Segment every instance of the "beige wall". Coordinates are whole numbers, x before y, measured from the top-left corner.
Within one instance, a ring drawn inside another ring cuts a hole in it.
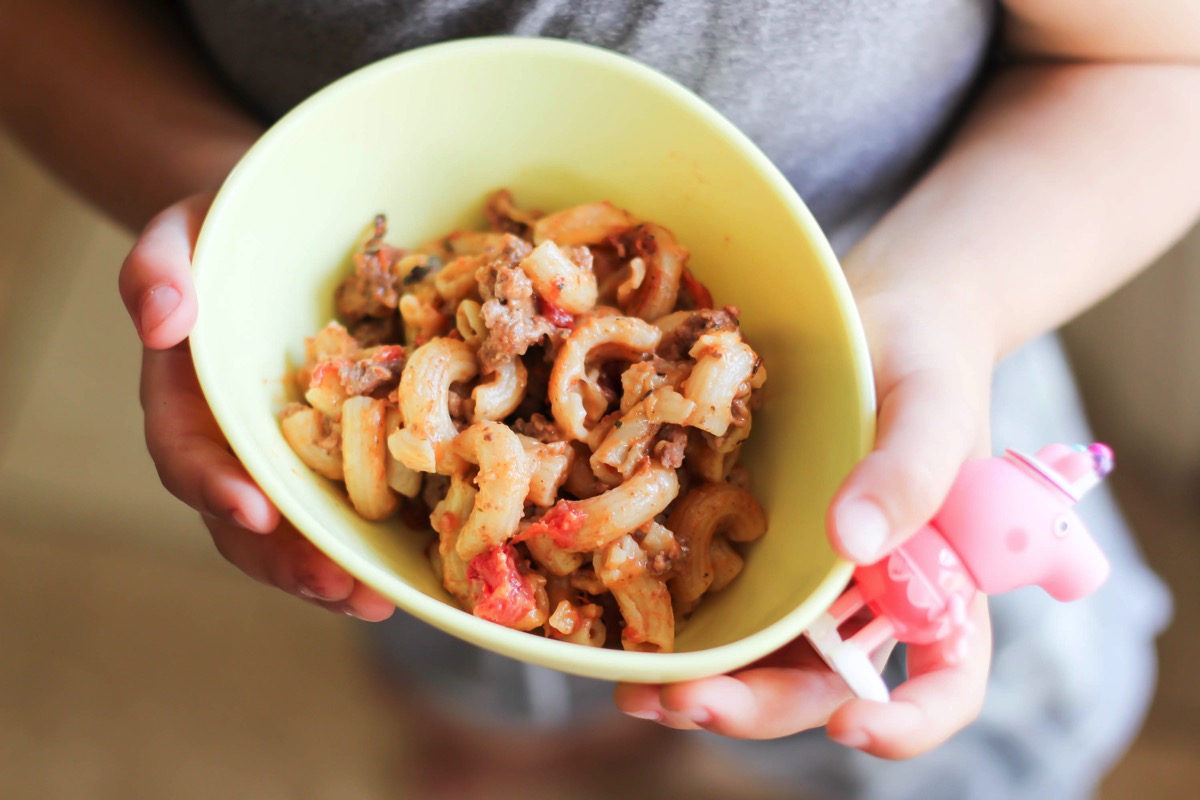
[[[323,614],[246,579],[220,561],[193,514],[166,494],[144,449],[136,390],[139,347],[116,292],[116,272],[132,239],[66,195],[0,136],[0,563],[0,608],[0,659],[0,797],[169,798],[339,796],[374,798],[447,796],[413,791],[404,763],[426,764],[428,753],[409,746],[408,728],[368,673],[352,620]],[[1200,445],[1200,234],[1195,234],[1155,268],[1068,331],[1099,435],[1115,444],[1124,465],[1113,484],[1139,478],[1138,467],[1180,486],[1198,471]],[[1192,798],[1200,778],[1195,759],[1200,701],[1193,676],[1198,653],[1196,510],[1182,510],[1135,481],[1122,497],[1152,559],[1176,589],[1176,626],[1163,638],[1159,700],[1133,750],[1102,790],[1104,800]],[[696,779],[710,784],[708,796],[730,797],[708,774],[722,767],[684,750],[681,757],[711,766]],[[447,750],[450,764],[477,763]]]
[[[1124,463],[1177,490],[1200,491],[1200,227],[1196,228],[1153,267],[1066,329],[1066,339],[1099,437],[1110,439]]]

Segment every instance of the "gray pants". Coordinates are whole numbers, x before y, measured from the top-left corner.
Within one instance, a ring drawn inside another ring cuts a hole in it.
[[[831,743],[820,730],[771,741],[735,741],[701,733],[766,778],[810,797],[844,800],[1073,800],[1087,797],[1136,733],[1153,692],[1156,666],[1154,640],[1169,618],[1170,600],[1164,587],[1146,567],[1109,491],[1101,489],[1091,493],[1077,510],[1113,564],[1112,576],[1099,592],[1072,604],[1056,603],[1038,588],[1027,588],[991,599],[994,653],[987,699],[979,719],[935,751],[905,762],[886,762]],[[410,617],[401,614],[374,629],[384,664],[445,698],[445,705],[486,721],[552,728],[584,724],[590,716],[612,714],[611,685],[530,666],[467,645]],[[1010,357],[997,371],[993,392],[993,443],[1029,452],[1054,441],[1085,443],[1092,440],[1058,339],[1045,337]],[[899,673],[900,659],[893,655],[891,674]]]

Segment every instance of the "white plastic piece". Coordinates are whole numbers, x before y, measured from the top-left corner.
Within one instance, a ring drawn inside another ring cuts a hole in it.
[[[857,646],[842,639],[839,633],[836,620],[826,612],[813,622],[804,635],[831,670],[841,676],[856,695],[864,699],[887,702],[890,696],[886,685],[879,674],[892,647],[886,644],[877,651],[876,659],[872,659]],[[880,662],[878,666],[874,662],[877,658]]]
[[[888,702],[890,696],[885,683],[869,657],[855,645],[844,642],[833,650],[826,658],[827,663],[842,677],[857,696],[864,699],[880,702]]]
[[[837,671],[831,659],[832,652],[842,645],[843,641],[838,633],[836,622],[830,614],[823,612],[804,633],[809,642],[831,670]]]

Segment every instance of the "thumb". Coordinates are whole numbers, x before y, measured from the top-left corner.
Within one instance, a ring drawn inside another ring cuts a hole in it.
[[[934,516],[944,501],[963,463],[969,458],[987,452],[987,379],[979,392],[964,385],[964,376],[956,369],[929,367],[904,375],[881,394],[876,448],[850,472],[831,504],[827,522],[833,544],[843,556],[859,564],[871,564],[907,539]]]
[[[119,278],[119,289],[122,299],[143,343],[151,349],[164,349],[176,345],[187,337],[196,319],[197,305],[191,270],[192,252],[202,223],[213,198],[212,192],[189,197],[165,209],[148,223],[123,263]]]

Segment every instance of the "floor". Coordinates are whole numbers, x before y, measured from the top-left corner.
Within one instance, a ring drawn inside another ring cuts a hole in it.
[[[0,796],[8,798],[378,798],[412,796],[408,758],[417,745],[372,681],[358,639],[360,623],[324,614],[244,580],[216,556],[195,518],[163,492],[142,446],[137,394],[138,344],[116,294],[116,273],[130,238],[75,202],[0,138],[0,560]],[[1177,622],[1161,642],[1163,681],[1148,722],[1132,750],[1103,785],[1104,800],[1191,798],[1200,779],[1200,682],[1195,680],[1200,624],[1200,508],[1182,496],[1149,489],[1129,474],[1116,483],[1132,519],[1146,531],[1149,556],[1177,591]],[[709,797],[726,796],[716,778],[706,779]]]

